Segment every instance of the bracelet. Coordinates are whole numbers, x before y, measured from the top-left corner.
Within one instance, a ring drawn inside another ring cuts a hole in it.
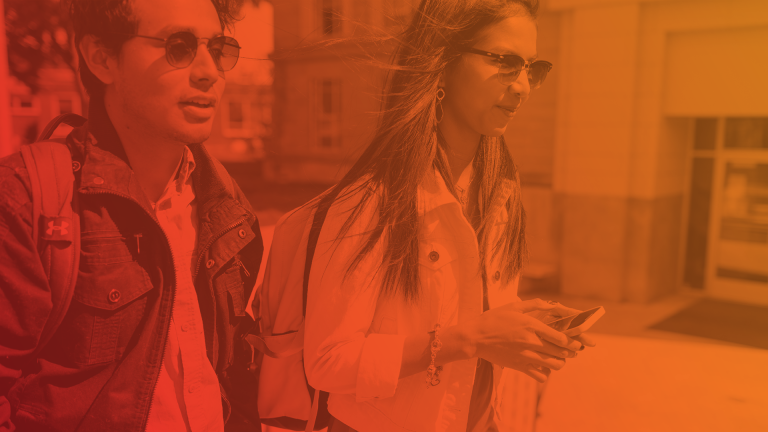
[[[431,362],[427,370],[427,378],[426,376],[427,389],[431,386],[437,386],[440,382],[439,375],[443,368],[442,366],[435,366],[435,361],[437,353],[442,347],[442,343],[439,338],[440,324],[436,324],[434,331],[434,340],[430,343],[431,357]]]

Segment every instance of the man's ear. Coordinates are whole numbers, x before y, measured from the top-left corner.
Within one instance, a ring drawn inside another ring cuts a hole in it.
[[[106,85],[114,83],[117,63],[104,46],[98,40],[94,35],[85,35],[81,40],[79,48],[85,63],[90,71],[101,81]]]

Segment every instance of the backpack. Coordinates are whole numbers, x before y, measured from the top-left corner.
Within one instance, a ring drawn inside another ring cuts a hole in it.
[[[283,255],[279,255],[273,248],[269,256],[262,285],[259,294],[261,298],[261,336],[247,335],[248,342],[264,354],[259,381],[259,413],[263,424],[289,430],[310,432],[326,428],[332,418],[327,407],[328,393],[314,388],[308,383],[303,363],[304,319],[306,312],[308,286],[311,266],[320,232],[328,211],[337,195],[326,193],[321,199],[314,214],[311,205],[305,205],[283,216],[275,227],[273,244],[280,244]],[[277,321],[291,330],[275,333],[272,328]],[[303,261],[295,252],[307,250]],[[303,280],[297,277],[303,273]],[[306,241],[306,248],[301,247]]]
[[[22,146],[21,154],[30,178],[31,187],[33,240],[36,245],[49,283],[52,300],[52,309],[31,358],[36,358],[44,348],[61,323],[70,305],[78,273],[80,252],[80,228],[75,189],[75,180],[74,171],[78,171],[80,167],[79,162],[73,162],[70,151],[64,139],[54,140],[50,139],[59,125],[63,123],[72,127],[81,127],[87,119],[76,114],[68,113],[54,118],[42,132],[37,142]]]

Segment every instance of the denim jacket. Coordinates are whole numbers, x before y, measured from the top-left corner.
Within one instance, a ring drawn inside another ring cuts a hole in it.
[[[0,432],[16,428],[21,431],[86,431],[143,432],[162,360],[174,296],[174,269],[168,240],[152,214],[151,207],[129,165],[118,137],[100,101],[92,101],[88,124],[72,131],[66,140],[81,168],[75,173],[81,229],[81,251],[79,273],[71,305],[59,329],[37,359],[29,359],[52,307],[48,282],[31,236],[30,178],[18,153],[0,160],[0,328]],[[192,176],[198,202],[199,235],[194,279],[202,315],[207,355],[220,379],[225,419],[233,412],[225,391],[230,386],[226,376],[234,358],[236,334],[252,324],[244,306],[257,277],[263,249],[257,218],[237,184],[232,197],[213,160],[202,144],[189,145],[198,166]]]

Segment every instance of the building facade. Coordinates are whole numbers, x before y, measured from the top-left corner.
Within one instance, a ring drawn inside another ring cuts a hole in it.
[[[529,217],[530,262],[526,271],[527,284],[555,287],[564,294],[618,301],[646,302],[683,289],[699,290],[710,296],[748,303],[768,304],[768,83],[768,3],[760,0],[544,0],[539,19],[538,56],[556,64],[543,87],[535,91],[509,127],[506,137],[522,176],[524,201]],[[387,47],[363,42],[323,45],[321,41],[358,34],[369,29],[386,33],[408,21],[417,1],[286,0],[275,4],[276,40],[275,127],[270,159],[271,177],[283,181],[334,182],[348,167],[374,128],[384,70],[375,63],[387,61]],[[307,42],[321,48],[305,51],[294,48]]]

